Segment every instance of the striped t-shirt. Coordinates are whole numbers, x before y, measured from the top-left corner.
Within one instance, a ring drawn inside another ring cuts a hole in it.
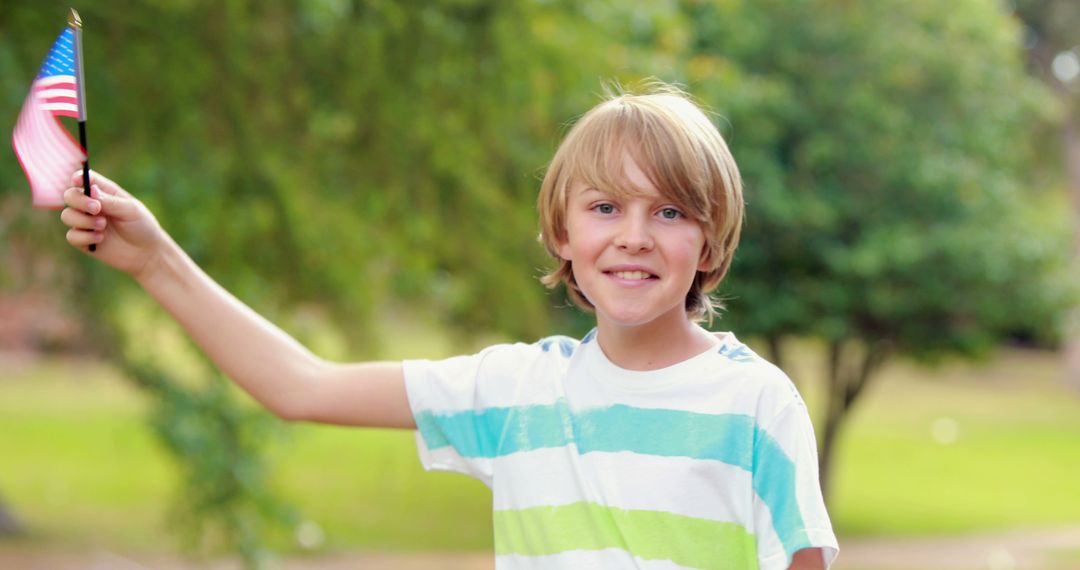
[[[702,354],[658,371],[630,371],[611,364],[590,332],[581,342],[565,337],[550,337],[533,344],[496,345],[477,354],[438,361],[406,361],[404,367],[408,397],[418,428],[417,442],[424,468],[462,472],[479,479],[492,489],[496,563],[498,569],[719,568],[786,569],[797,549],[821,546],[828,565],[839,549],[820,492],[814,436],[805,405],[787,376],[726,333],[718,334],[718,344]]]

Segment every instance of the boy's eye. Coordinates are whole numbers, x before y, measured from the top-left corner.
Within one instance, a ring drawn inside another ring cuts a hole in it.
[[[595,206],[594,205],[594,209],[599,213],[604,214],[610,214],[614,212],[614,205],[606,203],[602,203]]]
[[[670,207],[665,208],[661,209],[660,214],[663,218],[670,220],[677,219],[683,215],[678,209]]]

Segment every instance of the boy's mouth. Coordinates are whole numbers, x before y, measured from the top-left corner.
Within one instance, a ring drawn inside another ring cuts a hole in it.
[[[607,271],[608,274],[620,279],[631,280],[640,280],[655,279],[656,276],[644,271],[635,270],[633,271]]]

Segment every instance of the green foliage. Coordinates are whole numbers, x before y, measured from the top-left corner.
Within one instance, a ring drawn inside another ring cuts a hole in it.
[[[648,75],[682,83],[717,111],[747,182],[748,220],[727,295],[732,300],[723,324],[745,335],[797,334],[888,343],[915,356],[980,352],[1014,329],[1046,331],[1067,290],[1060,275],[1064,222],[1043,212],[1048,201],[1027,185],[1037,165],[1029,138],[1050,100],[1023,72],[1016,23],[989,2],[963,0],[944,9],[931,3],[764,0],[690,0],[632,5],[607,0],[498,2],[478,0],[396,1],[112,0],[84,4],[91,163],[144,200],[181,245],[225,287],[266,315],[288,325],[310,313],[347,342],[346,356],[360,358],[381,352],[378,316],[403,305],[469,337],[488,332],[525,340],[548,334],[560,318],[536,277],[545,261],[535,239],[534,191],[565,124],[594,103],[602,80],[634,81]],[[183,465],[188,520],[214,519],[217,530],[193,534],[245,554],[250,565],[260,564],[266,528],[300,520],[269,491],[261,456],[269,422],[229,395],[221,380],[182,343],[155,344],[162,319],[131,309],[142,296],[131,283],[66,248],[54,216],[24,215],[6,206],[0,212],[6,260],[47,259],[60,269],[45,272],[5,263],[0,278],[13,288],[53,284],[95,328],[94,338],[155,401],[154,427]],[[0,9],[0,115],[15,117],[32,76],[63,21],[67,5],[52,1]],[[26,195],[25,183],[10,152],[0,158],[0,197],[12,204]],[[581,330],[581,319],[560,324]]]
[[[182,388],[155,366],[129,364],[127,374],[160,403],[151,419],[151,425],[166,447],[179,461],[183,477],[180,498],[175,504],[175,513],[192,549],[198,549],[208,537],[224,537],[226,546],[235,551],[251,566],[258,566],[267,560],[265,522],[292,527],[297,523],[297,514],[283,504],[268,486],[267,471],[261,452],[267,437],[278,424],[270,423],[267,415],[238,405],[226,379],[222,378],[196,390]]]
[[[1059,216],[1042,225],[1047,194],[1039,187],[1035,135],[1052,117],[1054,102],[1039,82],[1025,74],[1018,23],[1000,8],[978,0],[953,1],[945,11],[935,4],[897,1],[857,2],[767,0],[758,2],[685,2],[693,29],[686,67],[693,91],[717,105],[730,125],[727,135],[746,181],[748,211],[741,244],[724,294],[731,300],[724,327],[768,338],[779,365],[783,336],[812,336],[828,342],[823,423],[819,421],[821,482],[828,497],[833,444],[849,411],[888,357],[900,353],[929,361],[950,355],[981,356],[1017,331],[1044,341],[1058,337],[1058,319],[1077,293],[1068,276],[1067,221]]]
[[[953,2],[947,11],[927,3],[773,2],[689,3],[695,15],[694,55],[687,64],[697,92],[717,105],[732,126],[728,135],[747,182],[748,220],[727,293],[732,300],[730,318],[737,330],[764,335],[807,334],[833,339],[887,340],[896,350],[924,357],[985,351],[1015,326],[1030,326],[1032,314],[1049,314],[1061,299],[1047,295],[1046,278],[1067,252],[1060,222],[1052,233],[1032,224],[1028,205],[1041,194],[1025,182],[1038,163],[1031,153],[1031,134],[1053,104],[1037,82],[1025,75],[1016,22],[984,2]]]
[[[78,6],[84,19],[91,163],[144,200],[181,245],[228,289],[269,317],[290,324],[294,307],[313,307],[348,343],[347,354],[359,358],[380,352],[374,317],[389,305],[405,305],[469,335],[495,330],[517,338],[535,338],[549,332],[552,314],[548,297],[535,278],[544,261],[535,237],[534,192],[564,121],[591,105],[600,80],[627,63],[651,61],[631,46],[608,50],[630,12],[603,2],[567,3],[446,0],[411,6],[387,0],[294,2],[167,0],[160,2],[109,1]],[[54,286],[65,291],[95,330],[95,344],[114,355],[136,383],[155,398],[154,428],[185,471],[183,509],[188,521],[213,520],[208,533],[193,525],[193,536],[244,553],[250,566],[261,563],[262,524],[294,522],[289,510],[272,498],[263,478],[261,451],[265,421],[231,398],[215,374],[190,357],[187,345],[147,346],[158,334],[161,319],[126,311],[141,296],[127,281],[64,248],[55,219],[16,217],[10,235],[18,247],[77,269],[77,284],[63,281],[72,271],[56,271]],[[67,14],[64,5],[45,2],[0,12],[0,95],[5,116],[15,116],[33,74]],[[25,182],[9,154],[0,182],[3,194],[25,195]],[[46,279],[21,275],[23,281],[42,287]]]
[[[180,474],[171,511],[171,523],[191,553],[211,554],[226,552],[236,554],[248,568],[264,567],[273,556],[267,541],[275,532],[292,529],[298,522],[298,514],[270,487],[265,449],[283,427],[265,412],[238,398],[235,388],[202,357],[160,311],[152,309],[147,298],[137,295],[132,282],[117,282],[109,272],[90,271],[80,289],[80,296],[91,304],[77,304],[96,325],[91,333],[123,373],[152,402],[148,423],[161,444],[171,455]]]

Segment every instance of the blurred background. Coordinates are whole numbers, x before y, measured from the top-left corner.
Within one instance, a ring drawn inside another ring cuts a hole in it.
[[[820,446],[822,480],[842,550],[836,568],[1080,568],[1080,231],[1080,6],[1072,0],[753,0],[623,2],[612,0],[214,0],[82,2],[90,163],[141,198],[196,261],[231,291],[328,359],[445,357],[501,341],[586,332],[592,320],[536,280],[548,263],[539,244],[534,198],[545,166],[567,128],[612,82],[631,87],[652,76],[682,85],[713,113],[744,174],[748,210],[741,248],[721,294],[728,307],[712,328],[734,331],[789,373],[811,406]],[[0,568],[275,567],[491,568],[490,495],[480,483],[459,476],[421,472],[410,433],[284,425],[228,385],[133,283],[67,247],[56,212],[31,210],[29,188],[12,151],[0,153]],[[4,0],[0,6],[0,113],[11,127],[43,59],[67,20],[67,2]]]

